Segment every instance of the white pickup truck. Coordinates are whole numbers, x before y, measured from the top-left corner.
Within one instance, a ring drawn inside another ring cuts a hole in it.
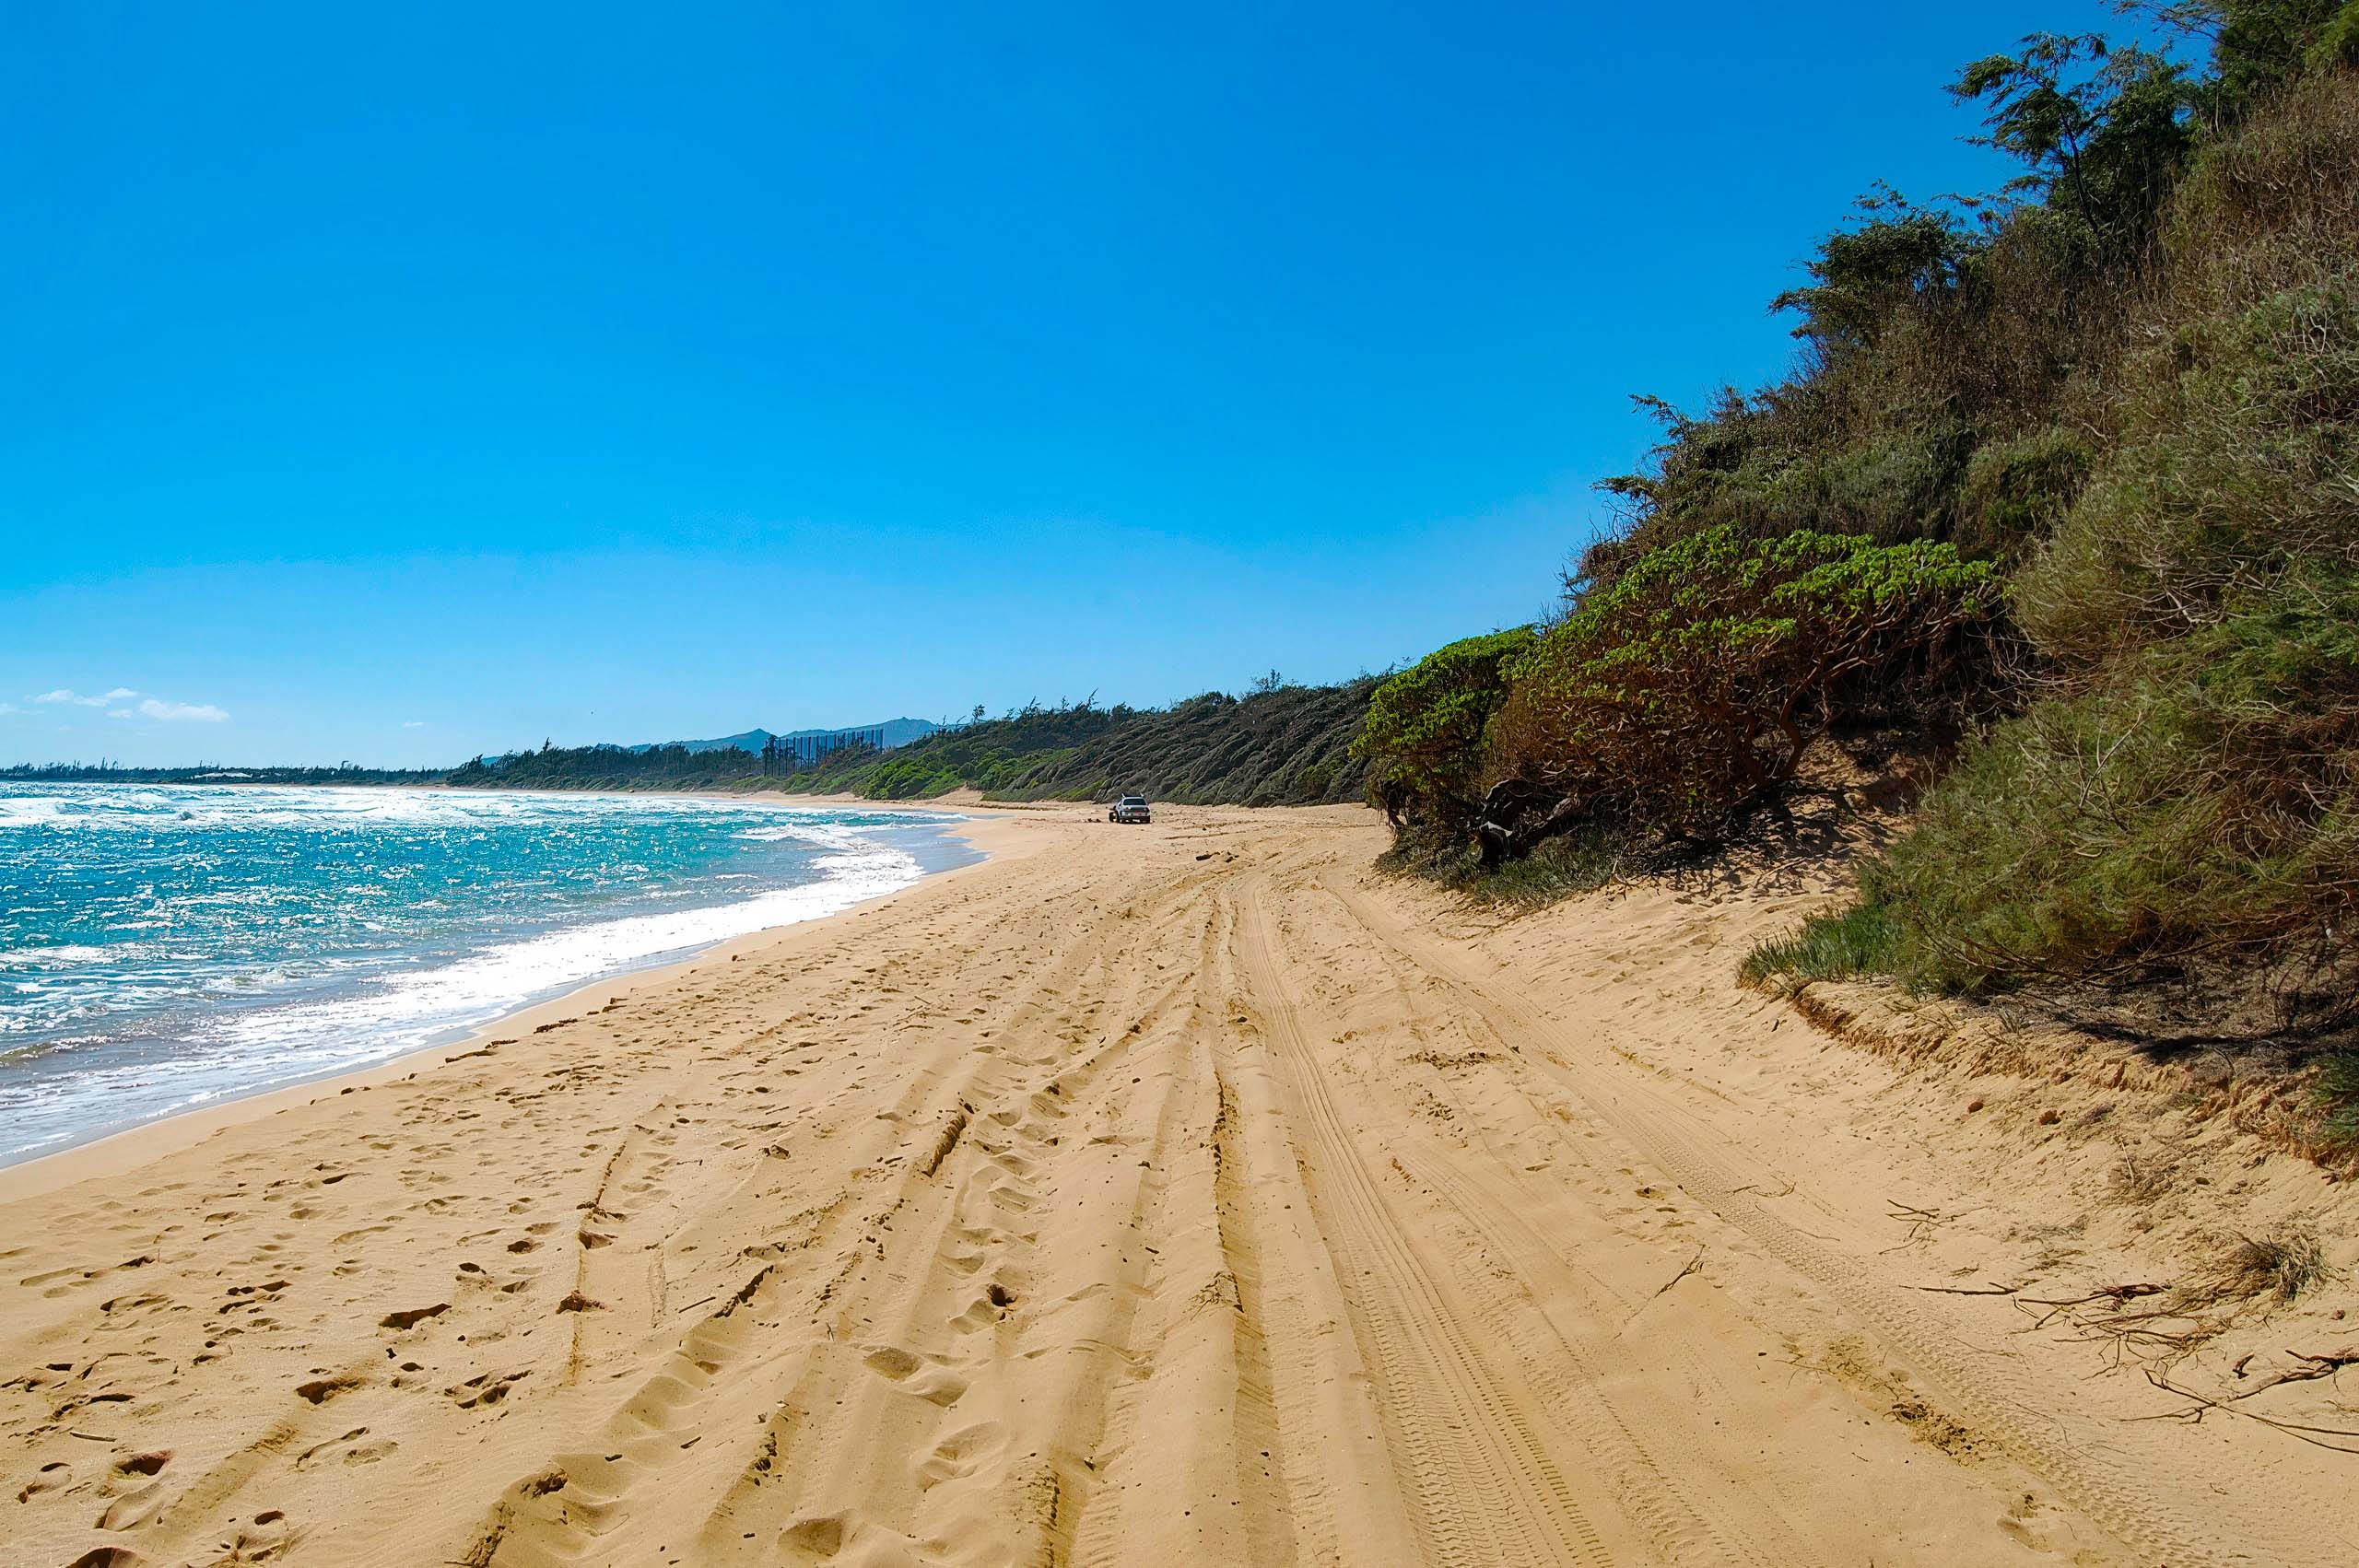
[[[1127,795],[1115,802],[1109,811],[1109,822],[1120,824],[1128,823],[1147,824],[1152,820],[1149,803],[1144,796]]]

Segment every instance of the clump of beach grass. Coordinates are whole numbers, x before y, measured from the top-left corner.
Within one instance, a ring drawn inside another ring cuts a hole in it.
[[[2318,1106],[2325,1113],[2319,1130],[2324,1141],[2340,1151],[2359,1148],[2359,1053],[2340,1053],[2327,1057],[2322,1065],[2314,1090]]]
[[[1884,905],[1863,900],[1842,910],[1812,917],[1790,935],[1762,943],[1747,955],[1739,973],[1743,983],[1755,986],[1778,980],[1791,987],[1816,980],[1842,979],[1892,972],[1902,930]]]

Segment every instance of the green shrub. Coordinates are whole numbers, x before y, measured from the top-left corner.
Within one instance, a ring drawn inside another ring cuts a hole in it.
[[[2359,1145],[2359,1055],[2346,1052],[2330,1055],[2322,1062],[2315,1088],[2317,1101],[2326,1115],[2320,1130],[2330,1141],[2346,1145]]]
[[[2359,69],[2359,0],[2352,0],[2341,6],[2332,18],[2320,29],[2306,54],[2306,65],[2314,71]]]
[[[1867,883],[1901,926],[1900,967],[1921,986],[1980,993],[2036,979],[2115,983],[2183,976],[2190,965],[2255,964],[2296,954],[2329,955],[2359,909],[2359,591],[2346,579],[2298,579],[2187,638],[2146,651],[2124,673],[2076,696],[2042,703],[1968,749]]]
[[[1823,470],[1819,516],[1848,532],[1858,532],[1884,544],[1925,536],[1927,520],[1948,512],[1965,469],[1972,439],[1955,425],[1935,422],[1879,430],[1834,452]]]
[[[2359,913],[2359,69],[2356,0],[2222,0],[2165,8],[2213,40],[2209,71],[2092,38],[2042,35],[1966,67],[1953,90],[1982,110],[1987,143],[2019,158],[2025,175],[1971,218],[1920,209],[1882,190],[1806,261],[1809,283],[1777,301],[1801,317],[1795,373],[1755,392],[1721,392],[1700,415],[1642,398],[1666,429],[1643,471],[1607,481],[1624,525],[1581,556],[1560,623],[1503,667],[1507,698],[1417,766],[1462,801],[1491,786],[1483,845],[1494,860],[1567,831],[1574,860],[1615,844],[1649,855],[1743,826],[1828,729],[1860,723],[1942,733],[1952,720],[2013,707],[2017,716],[1967,744],[1849,909],[1813,922],[1753,956],[1754,977],[1892,972],[1931,989],[1987,994],[2034,985],[2114,987],[2248,975],[2280,1022],[2359,1017],[2359,961],[2347,936]],[[1402,850],[1444,881],[1467,875],[1473,851],[1419,825]],[[2359,1092],[2337,1109],[2359,1137]]]
[[[1397,825],[1412,820],[1461,821],[1473,811],[1472,790],[1485,765],[1485,736],[1490,720],[1507,696],[1506,667],[1530,649],[1536,637],[1531,626],[1521,626],[1453,642],[1379,685],[1374,691],[1362,729],[1350,748],[1352,755],[1370,762],[1370,796]]]
[[[2268,1000],[2271,1027],[2348,1015],[2349,928],[2359,908],[2359,83],[2343,76],[2307,81],[2202,150],[2168,216],[2161,276],[2137,347],[2116,364],[2088,477],[2014,581],[2017,615],[2060,676],[2051,695],[1969,749],[1868,884],[1897,923],[1893,964],[1919,986],[1980,995],[2037,983],[2118,988],[2167,980],[2201,982],[2198,1011]],[[2310,36],[2289,10],[2275,22],[2281,40]],[[2246,64],[2265,35],[2247,33]]]
[[[2005,556],[2050,534],[2085,482],[2094,459],[2088,443],[2079,433],[2051,426],[2019,437],[1989,442],[1975,451],[1966,468],[1963,502],[1968,521],[1961,532],[1960,546],[1974,553]]]
[[[2217,616],[2231,600],[2265,592],[2299,561],[2359,563],[2359,260],[2346,259],[2348,279],[2281,291],[2232,315],[2189,322],[2146,357],[2142,383],[2126,406],[2124,439],[2107,454],[2047,547],[2026,566],[2017,582],[2017,608],[2024,626],[2046,652],[2082,665],[2162,638],[2178,636]]]
[[[1965,686],[1974,653],[1967,633],[1995,614],[2000,593],[1992,567],[1965,561],[1947,544],[1880,545],[1866,537],[1799,532],[1763,542],[1719,526],[1645,554],[1607,585],[1589,591],[1567,617],[1506,667],[1511,692],[1493,722],[1498,767],[1590,802],[1598,819],[1693,837],[1717,835],[1731,811],[1789,779],[1807,747],[1835,721],[1942,708]]]

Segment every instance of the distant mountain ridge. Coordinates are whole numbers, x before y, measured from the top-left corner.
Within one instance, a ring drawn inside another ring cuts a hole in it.
[[[884,749],[894,749],[935,732],[941,727],[931,720],[903,717],[870,724],[800,730],[789,732],[773,732],[758,727],[737,734],[717,738],[675,742],[640,743],[623,748],[637,754],[675,744],[692,754],[737,749],[758,755],[771,739],[786,742],[861,731],[881,731]]]

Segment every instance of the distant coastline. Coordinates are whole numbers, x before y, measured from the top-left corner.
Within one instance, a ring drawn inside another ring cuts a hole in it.
[[[67,764],[18,764],[0,768],[0,783],[248,784],[325,786],[334,785],[440,785],[449,777],[449,768],[391,769],[343,765],[333,766],[238,766],[223,764],[206,764],[180,767],[134,767],[71,763]]]

